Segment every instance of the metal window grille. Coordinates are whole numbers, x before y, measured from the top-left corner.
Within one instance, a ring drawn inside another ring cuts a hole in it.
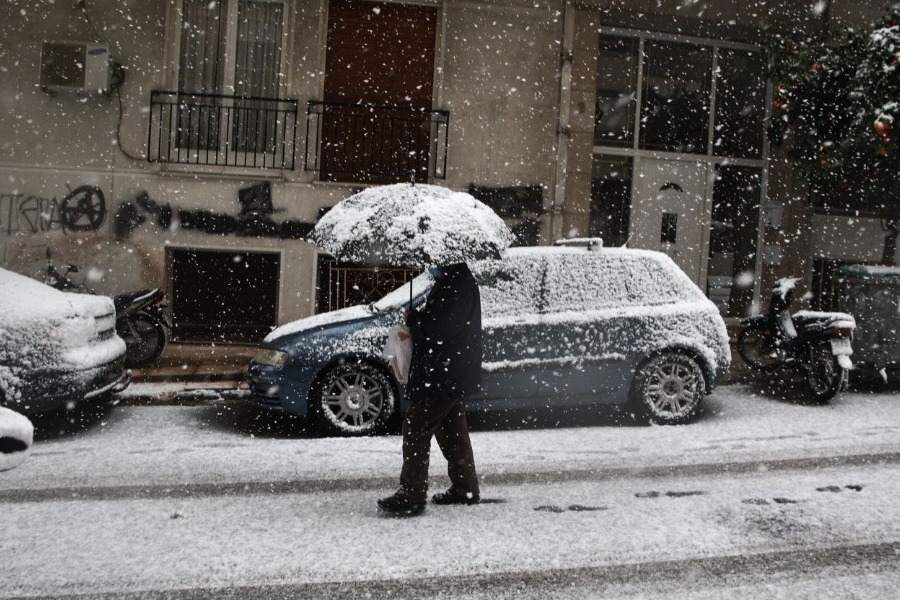
[[[232,96],[160,91],[153,91],[151,95],[148,161],[181,164],[292,170],[295,164],[298,100]]]
[[[335,262],[333,258],[326,256],[320,256],[318,266],[318,286],[317,313],[326,312],[355,305],[366,304],[376,301],[392,290],[396,289],[417,275],[420,270],[389,266],[374,267],[370,266]]]
[[[305,170],[319,172],[322,179],[331,180],[381,183],[407,181],[423,181],[446,178],[449,111],[412,109],[362,104],[357,105],[317,102],[309,102],[308,107]]]

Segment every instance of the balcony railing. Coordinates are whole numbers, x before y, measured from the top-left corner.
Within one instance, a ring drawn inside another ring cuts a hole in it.
[[[368,183],[387,183],[413,180],[419,182],[446,177],[449,112],[370,105],[352,105],[317,102],[310,102],[308,106],[305,170],[318,172],[322,180]]]
[[[298,102],[294,100],[260,98],[158,91],[152,91],[151,96],[148,160],[152,162],[198,165],[291,170],[295,163]]]

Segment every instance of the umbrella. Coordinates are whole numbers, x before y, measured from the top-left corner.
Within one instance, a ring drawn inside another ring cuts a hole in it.
[[[420,184],[397,184],[369,188],[340,202],[321,218],[306,239],[323,249],[340,261],[424,268],[429,265],[446,265],[489,258],[499,258],[513,240],[513,235],[502,219],[487,206],[468,194],[436,186]]]

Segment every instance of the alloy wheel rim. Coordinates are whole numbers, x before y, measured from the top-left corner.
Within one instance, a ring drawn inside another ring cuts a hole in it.
[[[364,373],[358,372],[354,372],[340,375],[326,391],[322,402],[330,419],[340,427],[347,427],[357,430],[365,429],[372,426],[381,414],[384,403],[384,395],[380,386],[375,380]]]
[[[696,400],[697,393],[698,378],[691,368],[680,363],[668,362],[659,365],[652,371],[648,380],[647,393],[651,406],[657,413],[677,417],[689,412]]]

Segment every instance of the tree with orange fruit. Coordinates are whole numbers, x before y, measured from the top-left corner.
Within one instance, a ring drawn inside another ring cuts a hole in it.
[[[790,140],[789,156],[805,175],[809,186],[809,198],[815,207],[828,212],[881,218],[885,233],[883,264],[893,264],[897,237],[900,232],[900,107],[900,2],[887,6],[884,18],[867,32],[851,29],[845,30],[834,45],[814,40],[781,40],[773,68],[775,88],[769,138],[774,145]]]

